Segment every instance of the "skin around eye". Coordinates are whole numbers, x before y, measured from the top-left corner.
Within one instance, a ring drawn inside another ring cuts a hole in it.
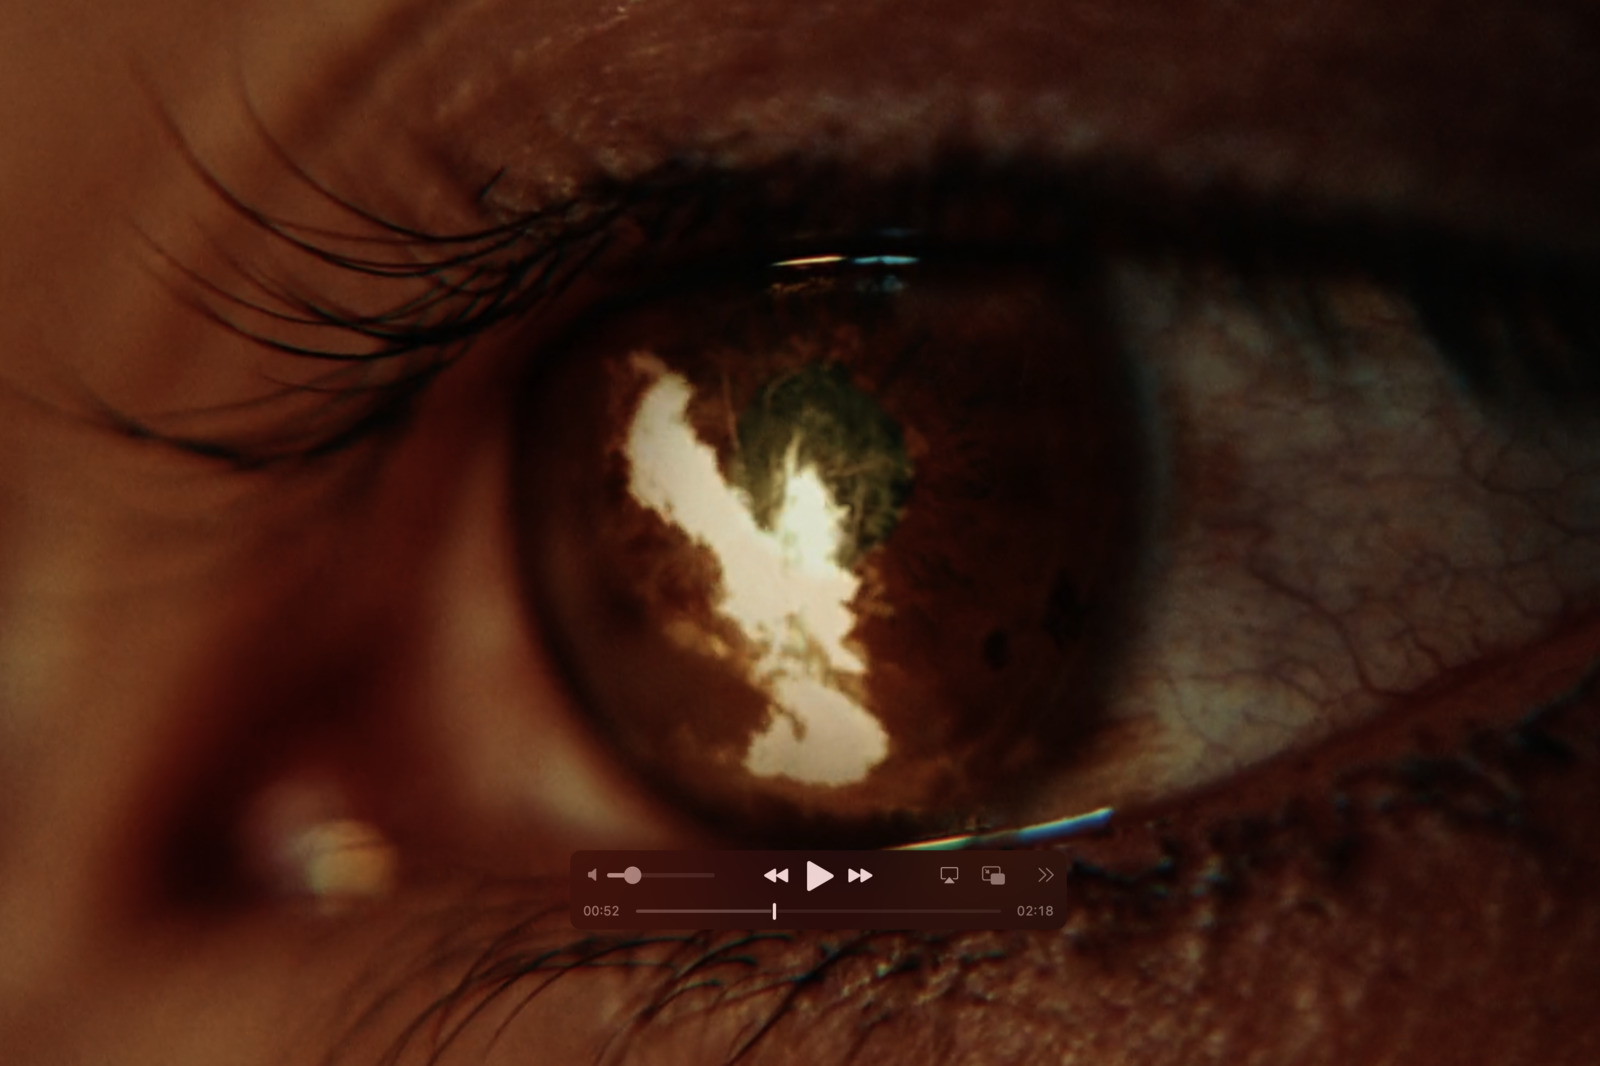
[[[339,9],[146,1],[115,7],[37,5],[3,15],[0,124],[27,164],[1,168],[0,372],[0,1044],[10,1062],[261,1063],[408,1061],[718,1061],[999,1061],[1592,1062],[1594,1045],[1597,698],[1581,681],[1596,635],[1577,617],[1504,659],[1475,663],[1327,746],[1267,763],[1075,845],[1071,919],[1056,936],[711,938],[576,945],[537,861],[582,839],[696,840],[604,765],[514,623],[516,577],[494,451],[509,444],[484,414],[515,382],[516,344],[487,343],[422,399],[407,435],[308,480],[225,477],[206,462],[110,434],[37,401],[44,380],[155,411],[214,401],[259,368],[250,349],[196,324],[145,276],[129,220],[210,213],[143,115],[126,56],[174,76],[185,111],[239,152],[246,123],[216,117],[237,57],[266,111],[305,99],[316,113],[298,130],[411,130],[476,191],[506,169],[499,207],[539,202],[585,174],[647,172],[675,149],[740,144],[771,158],[832,133],[863,163],[940,141],[955,132],[1001,155],[1020,142],[1076,153],[1154,154],[1179,175],[1415,207],[1499,234],[1593,246],[1593,13],[1566,5],[1416,8],[1351,2],[1240,23],[1213,5],[931,5],[912,21],[897,7],[790,5],[474,5],[446,27],[386,2]],[[332,915],[250,895],[170,893],[171,866],[216,856],[247,793],[304,760],[345,783],[349,811],[399,845],[399,883],[392,897]],[[351,56],[370,35],[419,64],[449,55],[428,77],[387,81]],[[1167,317],[1191,361],[1259,329],[1200,322]],[[1485,467],[1474,480],[1538,511],[1566,489]],[[380,167],[390,188],[437,189],[437,170]],[[346,162],[384,139],[348,142]]]

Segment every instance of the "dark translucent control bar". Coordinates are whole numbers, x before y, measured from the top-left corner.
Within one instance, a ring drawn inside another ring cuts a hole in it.
[[[735,928],[822,929],[1050,929],[1064,925],[1065,859],[1057,853],[1011,850],[942,852],[892,851],[581,851],[572,856],[570,918],[575,927],[588,930]]]

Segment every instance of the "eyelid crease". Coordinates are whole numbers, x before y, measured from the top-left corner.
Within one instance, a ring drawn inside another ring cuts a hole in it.
[[[1221,188],[1199,198],[1142,179],[1134,168],[998,164],[957,152],[932,171],[897,181],[857,181],[825,162],[798,160],[757,173],[735,173],[674,162],[639,180],[594,180],[579,194],[543,207],[496,218],[493,178],[476,190],[486,225],[456,233],[423,231],[363,207],[329,187],[295,159],[253,112],[259,135],[294,181],[369,233],[300,224],[247,203],[199,158],[169,115],[164,120],[185,161],[223,205],[282,249],[313,264],[401,289],[373,312],[343,308],[282,277],[224,255],[241,288],[211,277],[150,242],[184,304],[247,341],[286,356],[359,365],[421,360],[380,382],[287,384],[258,404],[290,403],[322,387],[327,397],[313,409],[251,434],[195,435],[163,431],[121,412],[108,422],[118,431],[253,468],[323,456],[369,438],[488,330],[536,311],[592,269],[623,285],[704,265],[766,267],[779,260],[835,254],[869,258],[998,255],[1013,259],[1155,254],[1216,263],[1254,280],[1355,276],[1394,288],[1417,309],[1420,322],[1469,386],[1489,396],[1525,378],[1545,397],[1600,393],[1600,254],[1533,248],[1413,224],[1405,219],[1344,215]],[[293,331],[333,337],[327,346],[289,338]]]

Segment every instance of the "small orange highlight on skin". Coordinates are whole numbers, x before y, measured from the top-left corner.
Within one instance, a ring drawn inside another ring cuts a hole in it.
[[[768,694],[773,712],[766,728],[754,737],[744,758],[745,769],[759,777],[785,777],[812,785],[844,785],[862,781],[888,754],[888,737],[879,720],[848,691],[867,666],[846,642],[857,620],[851,605],[860,580],[836,561],[848,509],[838,504],[814,468],[799,465],[800,439],[790,440],[781,471],[783,502],[770,530],[757,524],[747,492],[723,479],[713,448],[700,441],[688,419],[689,383],[648,354],[634,353],[630,362],[649,381],[628,434],[626,453],[631,465],[630,490],[639,502],[675,524],[715,557],[722,576],[715,610],[740,628],[758,654],[747,670],[750,682]]]

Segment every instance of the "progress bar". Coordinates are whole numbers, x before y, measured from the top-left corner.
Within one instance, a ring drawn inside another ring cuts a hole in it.
[[[785,908],[783,913],[795,915],[812,914],[879,914],[884,915],[907,914],[1000,914],[1005,912],[999,908]],[[769,908],[635,908],[634,914],[768,914]],[[775,902],[769,909],[775,919],[778,909]]]

